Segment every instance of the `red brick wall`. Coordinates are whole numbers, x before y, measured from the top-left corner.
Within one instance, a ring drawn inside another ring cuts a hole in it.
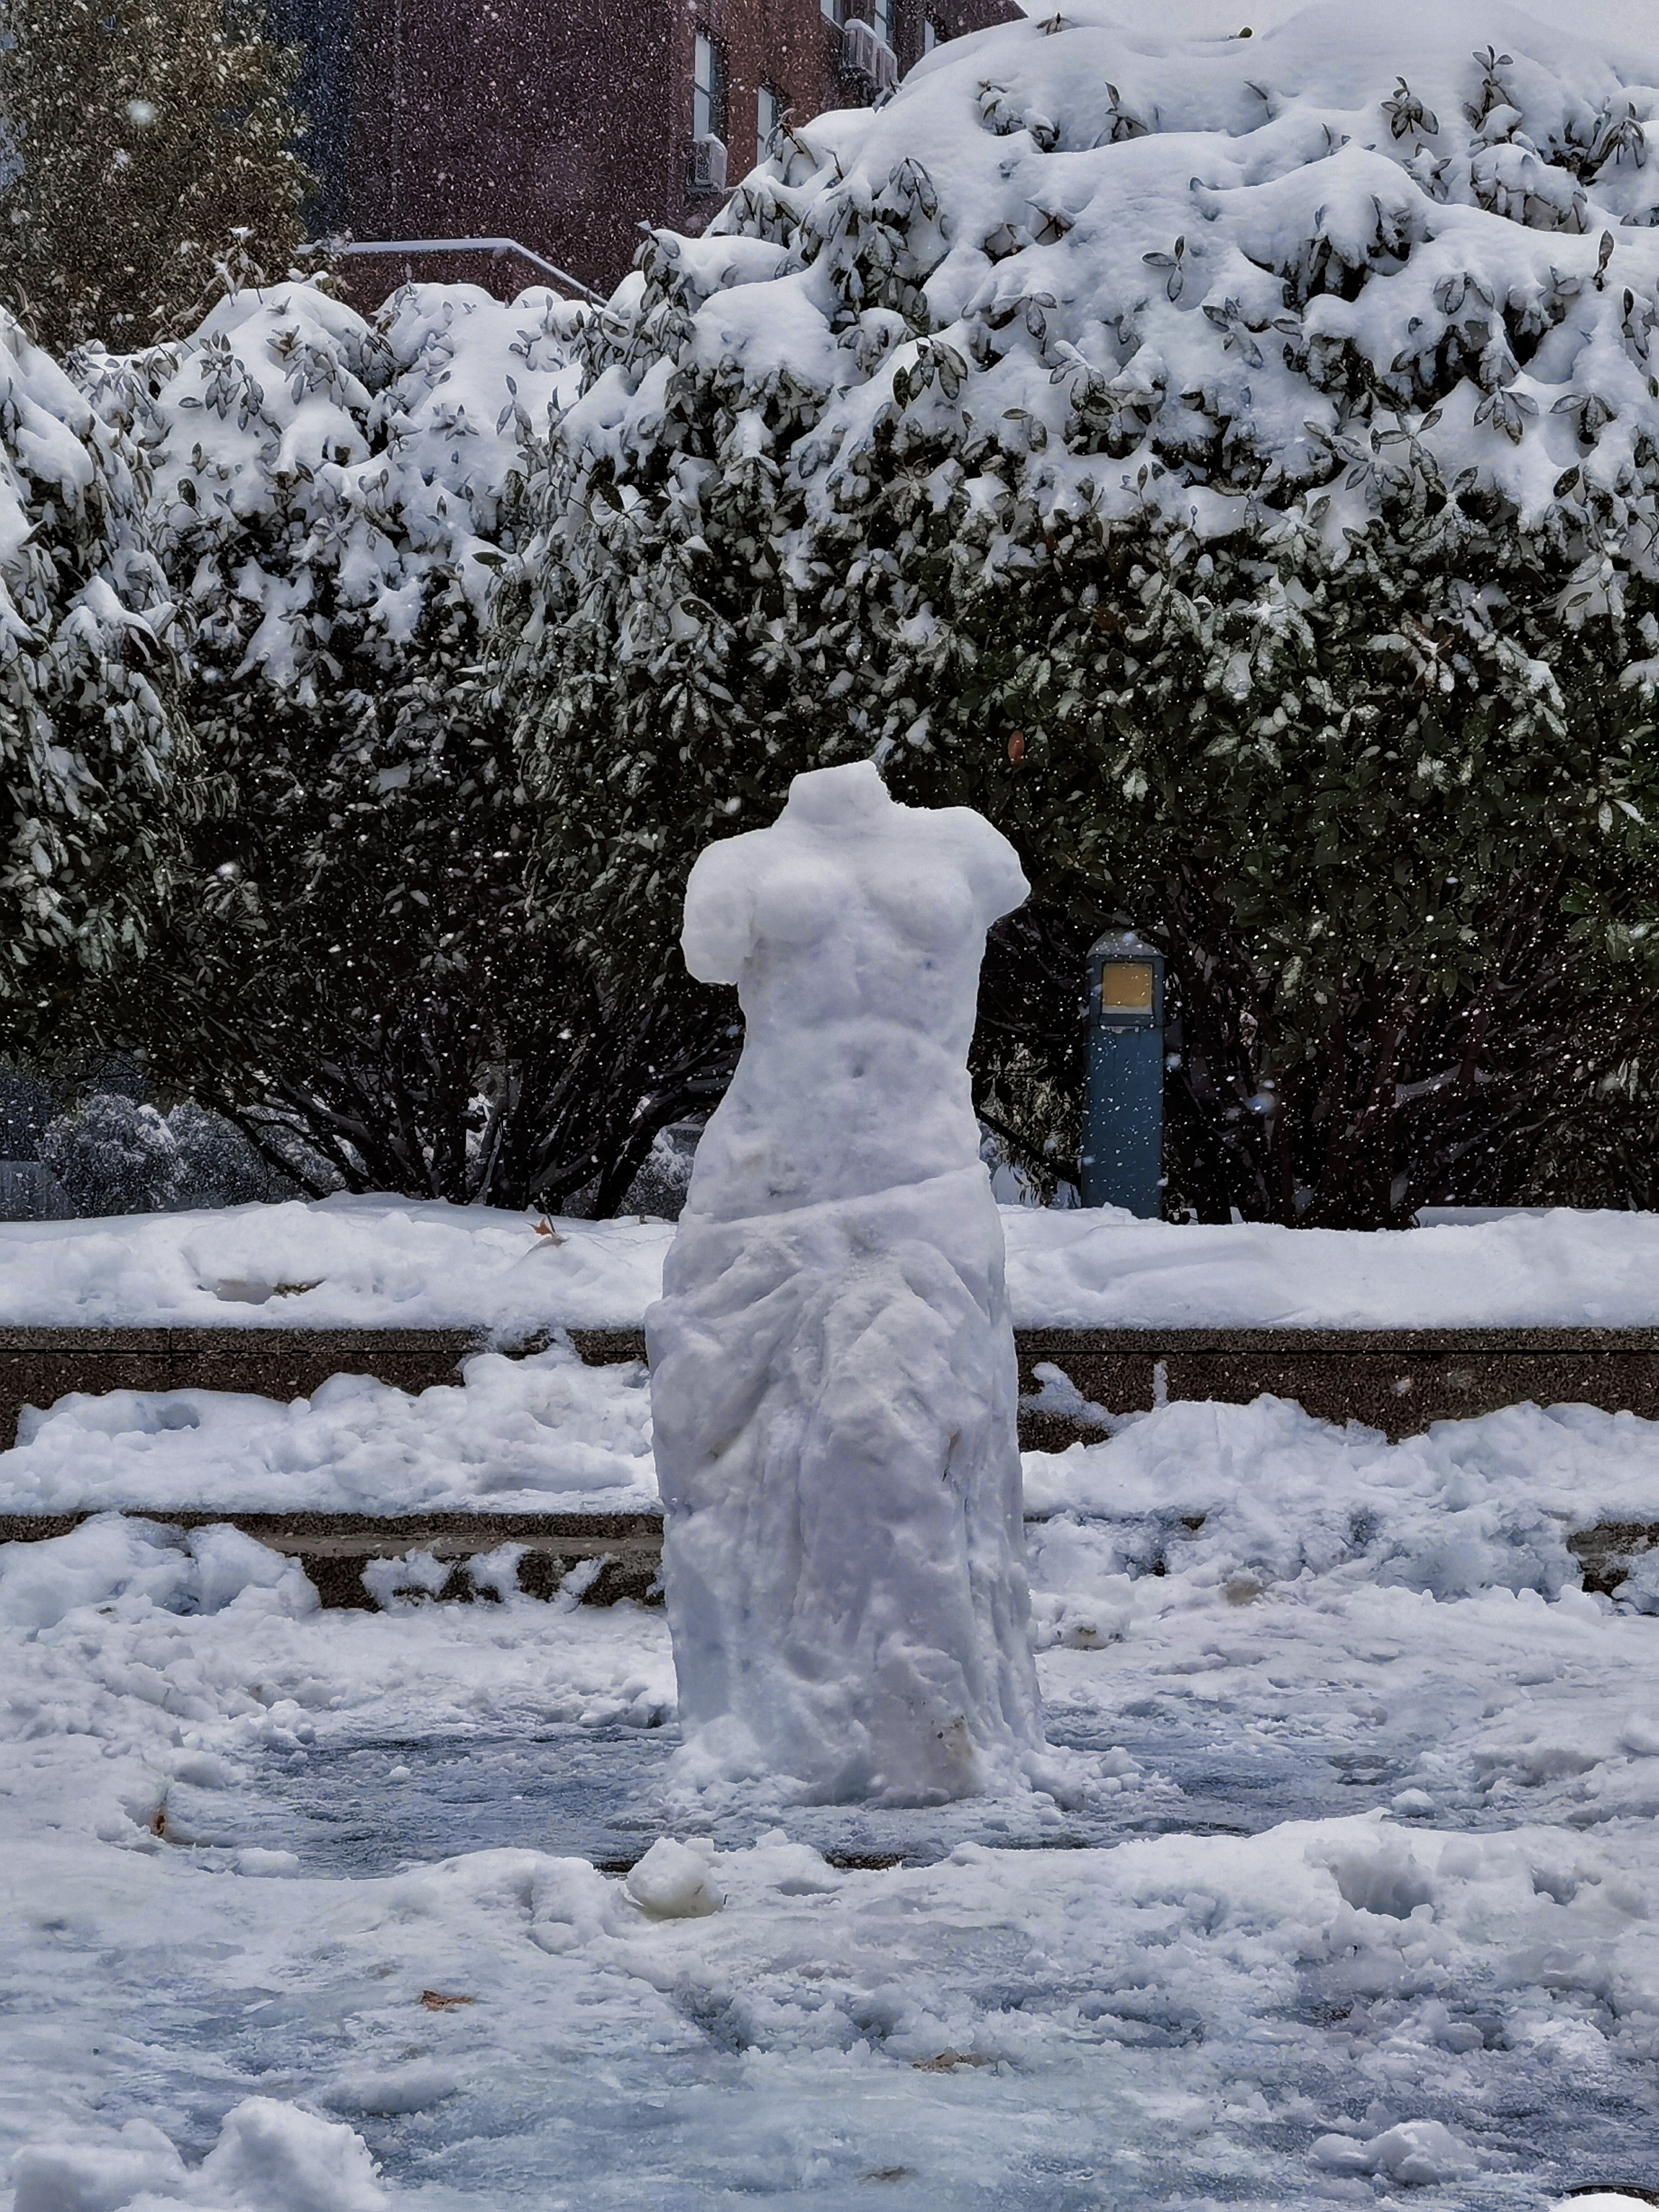
[[[633,257],[638,217],[660,201],[671,180],[659,119],[669,100],[673,9],[662,0],[625,7],[601,0],[550,9],[544,0],[489,0],[480,9],[446,7],[427,0],[357,0],[358,62],[349,197],[351,228],[358,238],[512,236],[588,282],[625,269]],[[519,265],[503,263],[477,279],[509,292],[528,278]]]
[[[720,204],[720,196],[690,191],[693,36],[701,28],[723,42],[727,63],[728,185],[736,185],[756,159],[756,97],[763,81],[779,88],[799,121],[856,96],[839,75],[840,33],[811,0],[497,0],[460,9],[434,0],[357,0],[349,225],[358,240],[509,236],[604,291],[630,266],[642,222],[699,230]],[[946,36],[1018,15],[1010,0],[897,0],[898,60],[906,69],[921,52],[924,10]],[[507,297],[538,276],[514,256],[422,258],[416,276],[463,275]],[[380,260],[345,264],[351,291],[366,301],[384,272]]]

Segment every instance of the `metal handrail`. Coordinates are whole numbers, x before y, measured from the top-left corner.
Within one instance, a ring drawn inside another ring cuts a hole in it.
[[[515,253],[534,266],[600,307],[607,304],[603,295],[567,271],[512,238],[465,238],[384,240],[353,240],[333,246],[334,252],[343,256],[445,252],[481,252]]]

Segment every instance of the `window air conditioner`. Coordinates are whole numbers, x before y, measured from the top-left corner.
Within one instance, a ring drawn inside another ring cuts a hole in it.
[[[725,189],[726,179],[727,153],[725,143],[715,135],[705,135],[692,140],[691,168],[691,184],[694,190],[720,191]]]
[[[842,27],[842,65],[847,74],[863,82],[878,94],[894,90],[898,83],[896,57],[892,48],[878,37],[871,23],[850,17]]]

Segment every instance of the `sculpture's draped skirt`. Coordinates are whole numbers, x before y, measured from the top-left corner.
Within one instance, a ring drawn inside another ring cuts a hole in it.
[[[1042,1744],[1023,1559],[1015,1352],[1005,1285],[1002,1230],[983,1166],[860,1197],[731,1221],[684,1216],[666,1266],[664,1298],[647,1314],[659,1476],[664,1502],[665,1588],[687,1735],[717,1722],[732,1752],[796,1779],[814,1796],[924,1802],[1008,1782]]]

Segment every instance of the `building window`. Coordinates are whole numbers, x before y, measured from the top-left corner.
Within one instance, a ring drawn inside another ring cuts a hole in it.
[[[692,133],[694,138],[716,137],[724,140],[726,136],[726,98],[725,55],[721,45],[708,34],[698,31],[694,39],[693,112]]]
[[[764,157],[773,137],[783,122],[787,104],[783,94],[769,83],[763,82],[758,88],[757,96],[757,155]]]
[[[921,50],[924,54],[932,52],[939,42],[938,27],[932,16],[926,16],[923,21]]]
[[[820,0],[820,10],[823,16],[830,22],[838,26],[842,23],[842,0]]]
[[[890,48],[896,46],[896,0],[872,0],[872,23],[877,36]]]

